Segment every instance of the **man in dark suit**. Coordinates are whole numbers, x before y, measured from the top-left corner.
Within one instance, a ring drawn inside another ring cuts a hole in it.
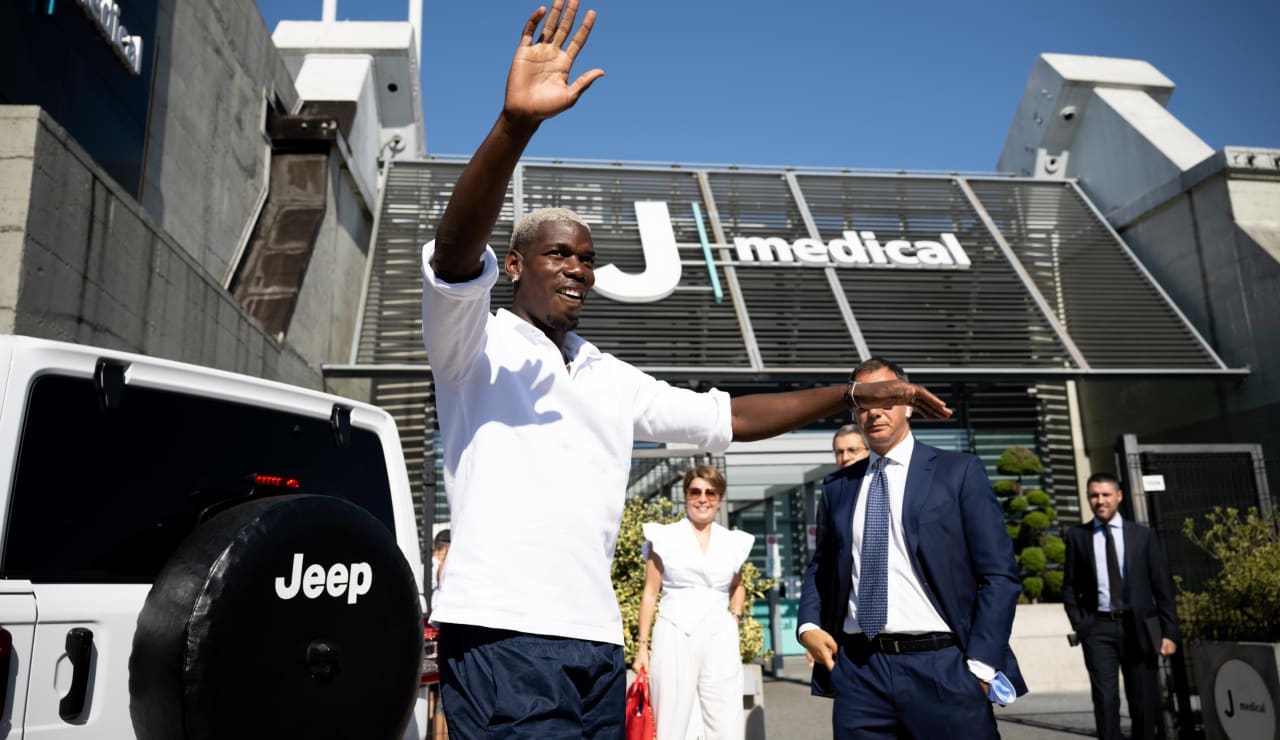
[[[1027,691],[1008,643],[1021,583],[1003,516],[980,460],[972,455],[943,451],[916,441],[910,431],[908,407],[854,410],[872,453],[870,457],[826,477],[817,518],[816,549],[807,570],[801,599],[799,639],[815,660],[812,693],[833,698],[833,735],[839,737],[998,738],[990,700],[997,695],[1002,704]],[[872,357],[854,369],[853,381],[906,380],[906,374],[892,362]]]
[[[1134,738],[1155,738],[1159,715],[1156,673],[1158,655],[1174,655],[1179,634],[1172,580],[1163,549],[1152,530],[1122,519],[1117,509],[1123,497],[1118,481],[1112,474],[1098,472],[1087,480],[1087,496],[1095,518],[1066,532],[1066,558],[1063,587],[1064,606],[1072,626],[1080,639],[1091,684],[1097,734],[1102,739],[1121,739],[1118,670],[1123,672]]]

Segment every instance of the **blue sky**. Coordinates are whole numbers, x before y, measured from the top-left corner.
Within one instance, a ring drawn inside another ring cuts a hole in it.
[[[572,110],[544,125],[526,153],[532,156],[626,160],[932,170],[993,171],[1035,57],[1044,52],[1126,57],[1148,60],[1178,85],[1168,108],[1213,148],[1232,145],[1280,147],[1280,1],[1082,0],[1075,2],[984,2],[821,0],[710,2],[705,0],[597,1],[582,4],[598,11],[597,25],[576,69],[603,68],[607,73]],[[426,0],[422,83],[428,151],[445,154],[470,154],[500,111],[505,75],[523,23],[538,2],[522,0]],[[405,20],[407,3],[385,0],[338,0],[339,20]],[[322,0],[257,0],[269,29],[282,19],[319,20]]]

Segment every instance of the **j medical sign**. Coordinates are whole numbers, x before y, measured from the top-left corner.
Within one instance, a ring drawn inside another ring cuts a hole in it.
[[[936,270],[968,269],[972,263],[954,233],[942,232],[936,240],[879,239],[874,232],[846,230],[840,237],[827,242],[809,237],[791,241],[775,236],[732,236],[734,266],[745,270],[755,265],[786,266],[831,266],[839,268]],[[662,201],[638,201],[634,204],[646,269],[638,274],[624,273],[611,263],[596,270],[595,290],[613,300],[630,303],[656,302],[670,295],[679,284],[682,267],[667,202]],[[702,225],[700,211],[694,206],[708,266],[714,277],[714,265]]]
[[[75,0],[98,32],[106,41],[112,51],[132,75],[141,74],[143,42],[141,36],[131,34],[121,20],[121,9],[118,3],[107,0]]]

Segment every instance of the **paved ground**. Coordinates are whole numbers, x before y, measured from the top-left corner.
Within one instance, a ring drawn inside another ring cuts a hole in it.
[[[830,701],[810,696],[807,677],[808,669],[803,657],[789,657],[784,662],[783,677],[775,679],[766,675],[764,681],[764,735],[771,740],[814,740],[830,738]],[[1057,740],[1071,738],[1094,737],[1092,707],[1088,693],[1074,694],[1028,694],[1009,707],[996,709],[999,732],[1004,740]],[[749,731],[748,738],[760,736]]]

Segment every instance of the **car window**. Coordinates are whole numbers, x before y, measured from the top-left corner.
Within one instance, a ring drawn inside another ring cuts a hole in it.
[[[338,448],[328,420],[172,392],[132,386],[125,387],[120,407],[101,411],[92,380],[45,374],[34,381],[23,420],[0,575],[40,582],[150,582],[181,540],[204,518],[238,501],[261,495],[322,494],[344,498],[366,509],[394,532],[390,488],[380,440],[374,432],[353,426],[349,447]]]

